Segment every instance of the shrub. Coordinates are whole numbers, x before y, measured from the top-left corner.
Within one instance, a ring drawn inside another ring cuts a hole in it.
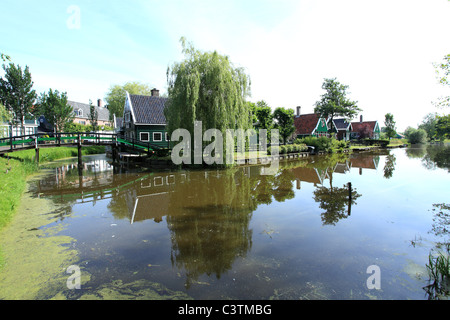
[[[423,143],[425,143],[427,138],[427,135],[425,130],[423,129],[416,129],[418,130],[413,130],[413,131],[409,133],[408,142],[412,144]]]
[[[291,145],[286,145],[270,147],[267,148],[267,154],[270,155],[272,154],[272,149],[274,148],[278,148],[278,154],[298,153],[299,152],[307,151],[308,147],[304,144],[295,144]]]

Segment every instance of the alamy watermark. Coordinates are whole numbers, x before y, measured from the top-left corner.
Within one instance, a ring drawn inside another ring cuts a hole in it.
[[[66,282],[67,288],[70,289],[81,289],[81,271],[79,266],[75,265],[71,265],[66,269],[66,273],[71,274],[68,278]]]
[[[66,10],[69,15],[70,13],[70,15],[66,21],[66,25],[68,29],[80,29],[81,27],[81,10],[79,6],[75,5],[70,5]]]
[[[180,142],[172,148],[171,157],[174,164],[202,164],[203,162],[208,165],[219,164],[232,164],[238,159],[245,159],[245,150],[254,150],[255,155],[248,158],[250,164],[256,164],[258,160],[267,156],[267,129],[260,129],[258,132],[254,129],[226,129],[224,133],[217,129],[208,129],[202,135],[202,121],[194,121],[194,136],[192,140],[191,133],[186,129],[175,129],[171,136],[171,141]],[[274,174],[278,170],[279,162],[278,156],[279,152],[278,148],[279,144],[279,129],[272,129],[270,133],[270,144],[271,148],[270,167],[262,173],[266,175]],[[207,145],[203,148],[203,142],[212,142]],[[191,142],[193,141],[193,147]]]
[[[375,265],[371,265],[367,268],[366,272],[367,274],[371,274],[368,278],[366,282],[366,287],[370,290],[374,289],[379,290],[381,289],[381,271],[379,266]]]

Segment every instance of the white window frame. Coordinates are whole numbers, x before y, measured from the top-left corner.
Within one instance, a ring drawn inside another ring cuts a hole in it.
[[[171,141],[169,139],[168,134],[169,133],[165,132],[165,141]]]
[[[162,140],[162,136],[163,136],[161,132],[153,132],[153,133],[152,137],[154,142],[160,142],[164,140]],[[158,140],[155,139],[155,134],[160,134],[160,139]]]
[[[147,142],[149,142],[150,136],[149,132],[140,132],[140,141]],[[147,134],[148,136],[147,140],[142,139],[142,134]]]

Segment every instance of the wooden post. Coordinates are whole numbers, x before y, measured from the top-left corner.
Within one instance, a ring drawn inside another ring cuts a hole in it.
[[[352,215],[351,214],[351,210],[352,198],[352,186],[351,182],[348,182],[348,190],[349,194],[348,211],[348,216]]]
[[[35,142],[35,157],[36,163],[40,164],[39,163],[39,152],[38,139],[36,135]]]
[[[79,173],[82,166],[82,157],[81,142],[81,138],[79,133],[78,136],[78,161]]]
[[[13,151],[13,133],[12,124],[11,122],[10,129],[10,147],[12,153]]]

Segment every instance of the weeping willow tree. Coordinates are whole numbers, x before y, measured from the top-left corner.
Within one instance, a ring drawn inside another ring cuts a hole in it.
[[[167,123],[167,129],[170,136],[176,129],[186,129],[190,134],[191,139],[190,146],[194,146],[194,130],[196,121],[201,122],[201,130],[202,138],[205,131],[209,129],[218,129],[223,135],[223,144],[227,144],[225,133],[227,129],[251,129],[251,111],[246,99],[250,94],[250,80],[243,68],[235,67],[228,57],[221,55],[216,52],[202,52],[194,48],[192,44],[186,42],[185,38],[181,38],[182,50],[185,59],[167,68],[168,95],[169,99],[165,109],[165,115]],[[226,152],[225,146],[220,156],[225,160]],[[202,149],[204,145],[217,142],[217,136],[213,142],[203,142]],[[193,148],[190,149],[193,155]]]

